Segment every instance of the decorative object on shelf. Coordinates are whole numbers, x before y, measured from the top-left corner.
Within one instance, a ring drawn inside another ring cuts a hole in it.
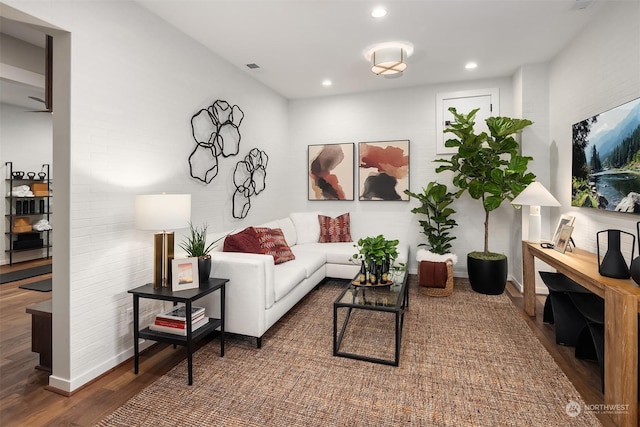
[[[218,242],[226,237],[226,235],[224,235],[207,245],[206,241],[208,225],[206,223],[201,227],[194,226],[190,221],[189,224],[189,234],[183,241],[179,243],[179,247],[183,249],[189,256],[198,259],[198,269],[200,282],[206,282],[209,278],[211,270],[211,258],[210,251],[216,247]]]
[[[373,200],[396,201],[401,200],[408,201],[410,197],[403,192],[409,188],[409,140],[400,140],[396,141],[372,142],[359,142],[359,200]]]
[[[135,205],[135,219],[136,229],[162,231],[154,234],[154,263],[153,288],[169,287],[171,283],[171,261],[174,256],[174,231],[168,231],[188,227],[191,214],[191,194],[164,194],[142,195],[136,196]]]
[[[396,240],[387,240],[382,234],[374,237],[360,238],[354,246],[358,251],[350,257],[353,262],[364,263],[368,268],[367,272],[369,284],[389,284],[387,283],[382,283],[382,277],[384,273],[388,274],[398,256],[397,247],[400,241]]]
[[[570,248],[571,240],[571,236],[574,227],[566,224],[561,227],[560,231],[557,236],[557,239],[554,241],[553,246],[555,250],[563,254],[567,249],[571,250]]]
[[[36,174],[35,172],[28,172],[27,174],[27,178],[32,180],[33,179],[35,178]]]
[[[528,236],[527,240],[533,243],[540,243],[541,239],[541,223],[540,206],[562,206],[555,197],[538,181],[534,181],[527,186],[522,192],[511,201],[511,205],[522,205],[530,207],[529,216],[529,223]]]
[[[42,180],[46,179],[47,174],[43,171],[42,171],[38,173],[38,177],[41,181]]]
[[[339,144],[311,145],[308,146],[308,177],[309,181],[308,190],[308,200],[345,200],[350,201],[354,200],[354,143]]]
[[[20,185],[12,187],[12,189],[10,195],[14,197],[33,197],[34,195],[31,189],[28,185]]]
[[[246,217],[251,207],[251,197],[260,194],[266,187],[266,169],[269,158],[266,152],[254,147],[245,157],[243,161],[239,161],[236,165],[234,172],[233,179],[236,189],[233,195],[232,204],[232,214],[234,218],[240,219]]]
[[[41,219],[38,221],[32,226],[34,230],[39,231],[45,231],[52,230],[52,226],[51,225],[47,219]]]
[[[633,260],[635,251],[635,235],[624,231],[613,229],[609,229],[600,231],[596,233],[597,247],[598,272],[603,276],[620,279],[628,279],[631,277],[628,265],[621,252],[621,234],[625,234],[632,237],[632,241],[631,260]],[[607,251],[603,258],[600,257],[600,234],[607,232]]]
[[[206,109],[202,109],[191,118],[192,133],[196,146],[189,156],[190,175],[194,178],[208,184],[218,175],[218,156],[228,157],[238,154],[241,137],[239,128],[244,117],[243,111],[236,105],[231,106],[227,101],[217,100]]]
[[[182,259],[171,259],[172,283],[172,291],[178,291],[198,288],[200,283],[199,270],[199,258],[195,257]]]
[[[24,172],[22,171],[13,171],[12,173],[12,177],[15,179],[22,179],[24,176]]]
[[[32,227],[30,223],[30,219],[27,217],[15,217],[13,222],[12,231],[14,233],[19,233],[30,232],[32,231]]]
[[[529,120],[504,117],[490,117],[485,120],[490,133],[483,132],[476,134],[474,128],[477,108],[467,114],[459,113],[452,107],[448,109],[456,119],[443,132],[454,134],[456,138],[447,139],[444,146],[458,150],[449,158],[434,160],[441,164],[435,172],[451,171],[454,175],[453,184],[460,189],[455,196],[459,197],[466,192],[474,199],[481,201],[484,212],[484,248],[482,252],[472,252],[467,255],[467,263],[471,287],[478,292],[488,294],[500,294],[504,292],[507,279],[507,257],[503,254],[490,252],[488,243],[490,212],[497,209],[506,200],[512,200],[522,192],[536,177],[533,173],[527,172],[528,163],[533,157],[519,155],[519,142],[512,136],[533,123]]]

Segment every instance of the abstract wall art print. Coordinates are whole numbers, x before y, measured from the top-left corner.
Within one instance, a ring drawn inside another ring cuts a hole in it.
[[[398,140],[396,141],[370,142],[359,142],[359,200],[408,201],[410,197],[403,192],[409,188],[409,140]]]
[[[337,200],[354,201],[354,143],[337,144],[311,145],[308,148],[308,200]]]
[[[576,123],[572,127],[572,206],[596,208],[604,210],[640,214],[640,97],[619,106]]]

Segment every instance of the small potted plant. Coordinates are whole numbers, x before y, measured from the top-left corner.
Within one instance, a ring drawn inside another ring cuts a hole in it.
[[[218,242],[227,236],[223,236],[207,245],[206,242],[206,238],[208,225],[206,223],[201,227],[194,226],[190,221],[189,226],[189,234],[183,241],[179,243],[179,247],[183,249],[187,253],[189,257],[194,257],[198,258],[198,267],[200,283],[206,282],[209,278],[211,270],[211,258],[210,251],[216,247]]]
[[[457,261],[457,256],[451,253],[451,243],[456,237],[451,235],[451,230],[457,226],[457,222],[452,216],[456,211],[450,207],[455,198],[455,194],[448,191],[447,186],[436,182],[430,182],[421,193],[415,193],[405,189],[405,193],[421,202],[420,206],[413,208],[411,212],[420,216],[419,223],[423,229],[422,233],[427,237],[427,243],[421,243],[417,246],[429,248],[418,250],[417,259],[419,263],[418,280],[420,286],[430,288],[427,293],[433,296],[446,296],[451,294],[453,287],[453,274],[452,267]]]
[[[354,246],[358,252],[352,255],[352,260],[359,260],[368,269],[368,273],[371,275],[372,269],[380,269],[385,265],[390,269],[398,255],[397,248],[399,240],[387,240],[382,234],[374,237],[360,238]],[[375,276],[375,271],[373,273]]]

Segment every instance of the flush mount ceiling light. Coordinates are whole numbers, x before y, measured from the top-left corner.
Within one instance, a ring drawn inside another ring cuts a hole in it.
[[[372,10],[371,15],[374,18],[381,18],[385,16],[386,16],[387,12],[383,7],[376,7],[376,8]]]
[[[365,50],[364,55],[367,60],[371,62],[371,70],[374,74],[383,76],[398,75],[407,68],[406,59],[413,54],[413,45],[405,42],[388,42],[369,47]]]

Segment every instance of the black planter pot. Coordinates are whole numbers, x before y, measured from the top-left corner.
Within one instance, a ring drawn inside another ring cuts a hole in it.
[[[469,279],[472,289],[479,293],[490,295],[498,295],[503,293],[506,287],[508,264],[507,258],[496,260],[486,260],[473,257],[467,255],[467,264]]]
[[[212,266],[211,261],[211,255],[206,255],[206,256],[198,258],[198,264],[199,280],[200,284],[204,283],[209,280],[210,275]]]

